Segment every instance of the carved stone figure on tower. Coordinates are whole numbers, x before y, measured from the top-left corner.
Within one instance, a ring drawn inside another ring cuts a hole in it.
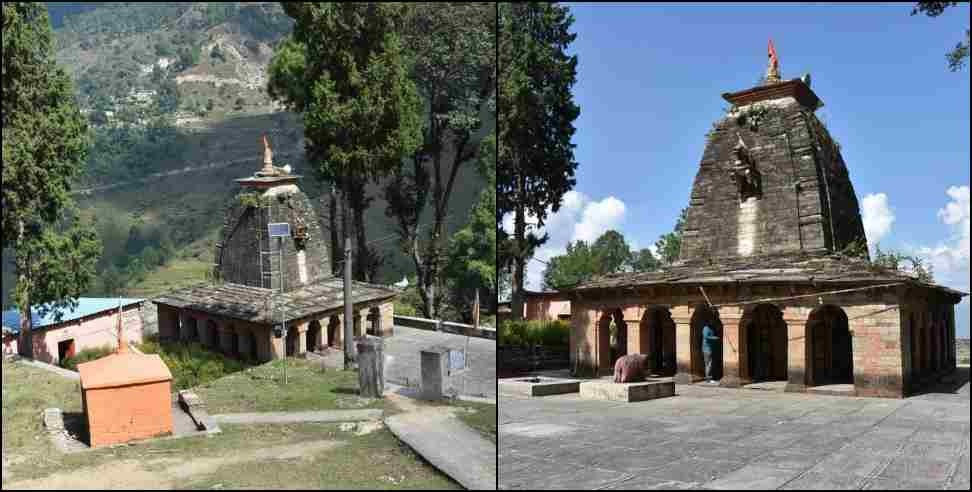
[[[730,174],[737,187],[740,201],[745,201],[751,197],[759,198],[761,195],[761,175],[755,165],[741,136],[737,133],[738,141],[737,145],[733,148],[734,161],[730,169]]]

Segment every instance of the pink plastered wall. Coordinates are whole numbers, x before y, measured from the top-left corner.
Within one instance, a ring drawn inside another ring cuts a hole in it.
[[[37,331],[33,334],[33,344],[34,360],[55,364],[59,363],[58,352],[58,343],[73,338],[75,354],[87,348],[95,348],[107,345],[113,347],[117,347],[117,320],[118,314],[117,310],[100,312],[84,318],[69,321]],[[143,328],[138,303],[123,308],[122,319],[126,340],[131,343],[141,343],[143,339]],[[8,350],[4,345],[4,351]]]

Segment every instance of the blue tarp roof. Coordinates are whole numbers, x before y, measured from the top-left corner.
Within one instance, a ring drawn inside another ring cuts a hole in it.
[[[75,310],[66,309],[62,310],[61,322],[74,320],[112,309],[117,309],[119,302],[124,306],[142,302],[145,299],[135,298],[95,298],[83,297],[78,299],[78,306]],[[2,323],[5,331],[9,331],[15,334],[19,333],[20,321],[20,312],[16,310],[7,310],[2,312]],[[33,306],[31,310],[33,328],[43,328],[55,324],[55,311],[50,311],[45,316],[41,316],[39,306]]]

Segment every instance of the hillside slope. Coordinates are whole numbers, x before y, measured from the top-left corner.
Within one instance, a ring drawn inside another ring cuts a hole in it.
[[[235,178],[250,175],[262,165],[262,135],[270,138],[277,165],[289,164],[304,177],[299,184],[323,214],[324,209],[318,201],[329,185],[318,181],[304,159],[301,117],[283,110],[266,95],[266,71],[276,45],[293,27],[277,2],[205,3],[180,2],[151,4],[48,4],[55,27],[58,60],[74,77],[80,107],[89,117],[94,144],[85,169],[74,188],[83,217],[93,219],[106,251],[99,265],[100,278],[89,294],[102,296],[127,278],[123,292],[147,297],[174,287],[204,280],[226,205],[236,192]],[[376,280],[391,284],[414,272],[410,261],[398,250],[393,221],[385,216],[385,202],[379,195],[381,185],[372,185],[369,191],[375,198],[366,214],[367,235],[387,258]],[[450,233],[463,226],[484,182],[472,165],[465,166],[458,174],[448,227]],[[3,258],[3,303],[8,304],[13,278],[7,253]]]

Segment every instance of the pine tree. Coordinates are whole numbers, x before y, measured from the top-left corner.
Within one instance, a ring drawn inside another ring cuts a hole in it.
[[[44,311],[54,310],[57,319],[63,308],[77,306],[77,297],[91,284],[101,247],[92,228],[78,223],[69,191],[72,180],[79,172],[87,154],[86,122],[75,102],[73,84],[65,71],[56,65],[53,48],[53,36],[44,3],[8,2],[2,6],[2,179],[2,247],[13,249],[16,280],[14,299],[21,312],[19,351],[32,357],[30,305],[39,303]]]
[[[420,142],[420,101],[414,84],[408,77],[408,67],[400,40],[405,8],[402,4],[364,3],[283,3],[284,11],[296,21],[293,33],[276,51],[269,70],[268,90],[272,98],[282,101],[291,109],[302,113],[304,119],[307,157],[319,179],[339,185],[343,190],[345,201],[352,210],[358,257],[356,276],[363,280],[369,266],[362,261],[370,256],[365,236],[364,211],[370,200],[364,193],[365,183],[381,179],[398,166],[401,159],[414,151]]]
[[[558,211],[564,194],[574,186],[577,163],[574,159],[574,145],[570,142],[575,130],[573,123],[579,115],[579,108],[573,101],[571,89],[576,80],[577,57],[566,55],[567,46],[577,37],[568,31],[574,20],[566,7],[550,3],[530,2],[514,4],[501,3],[499,20],[498,101],[497,223],[501,263],[512,268],[512,309],[515,320],[521,318],[523,311],[523,287],[526,263],[536,248],[548,239],[527,231],[527,214],[537,219],[536,227],[542,227],[549,213]],[[513,214],[514,236],[510,239],[500,225],[507,214]]]

